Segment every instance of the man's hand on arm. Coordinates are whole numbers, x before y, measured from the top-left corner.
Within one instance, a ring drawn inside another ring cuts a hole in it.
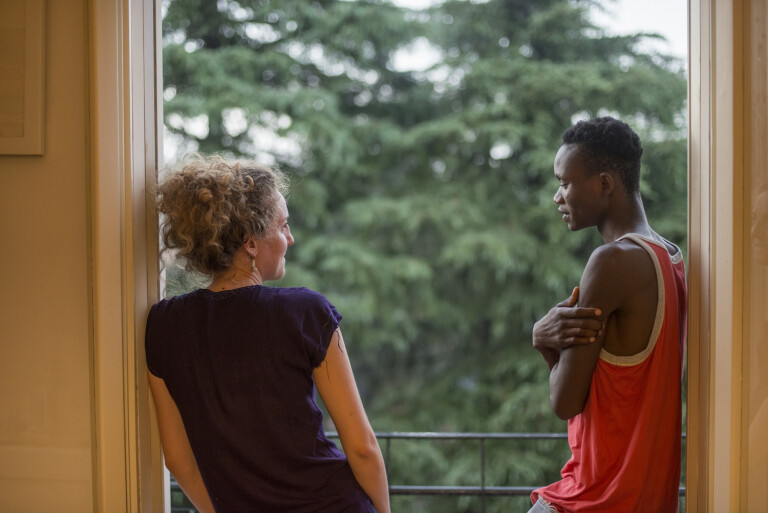
[[[550,401],[554,411],[561,419],[569,419],[581,413],[588,399],[592,376],[606,337],[606,332],[604,328],[596,337],[594,342],[587,344],[572,345],[563,349],[556,364],[552,368],[550,374]],[[633,288],[631,281],[635,278],[626,270],[633,268],[628,265],[625,251],[617,245],[612,244],[599,247],[592,253],[583,273],[580,285],[580,295],[583,303],[593,305],[601,310],[602,316],[601,320],[605,321],[622,307]]]
[[[569,298],[559,303],[548,312],[544,317],[534,324],[532,335],[533,345],[542,355],[551,370],[559,359],[560,353],[563,349],[576,345],[590,344],[595,341],[602,332],[604,326],[603,321],[598,318],[602,312],[596,308],[576,307],[579,295],[579,288],[575,287]]]

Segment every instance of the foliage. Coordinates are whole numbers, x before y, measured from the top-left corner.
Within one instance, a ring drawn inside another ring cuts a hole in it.
[[[676,59],[637,50],[644,36],[610,36],[587,20],[586,12],[595,2],[560,0],[446,1],[416,12],[379,0],[218,0],[168,0],[163,22],[165,115],[167,129],[200,151],[253,156],[281,166],[294,177],[289,206],[296,245],[288,251],[288,275],[278,286],[304,285],[326,294],[344,315],[343,329],[369,418],[377,431],[510,431],[563,432],[566,426],[549,410],[546,366],[529,344],[532,323],[571,291],[592,249],[601,242],[594,230],[570,234],[551,203],[556,187],[551,165],[563,131],[577,119],[612,112],[637,129],[645,146],[642,192],[652,225],[682,247],[686,236],[686,147],[684,124],[686,81]],[[440,452],[422,444],[392,454],[394,483],[457,485],[476,473],[476,455],[457,451]],[[516,446],[507,458],[488,458],[490,485],[536,485],[554,481],[568,453],[566,446]],[[399,51],[427,43],[441,58],[423,70]],[[478,502],[462,498],[439,511],[476,511]],[[397,499],[401,511],[418,511],[421,499]],[[510,502],[494,500],[488,511],[508,510]],[[200,130],[194,120],[207,120],[207,130]]]

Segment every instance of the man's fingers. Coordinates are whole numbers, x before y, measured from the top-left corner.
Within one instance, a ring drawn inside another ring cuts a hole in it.
[[[593,336],[598,335],[601,330],[601,326],[586,327],[582,325],[569,329],[569,334],[576,336]]]
[[[572,328],[567,330],[565,339],[562,341],[566,344],[569,345],[588,344],[594,342],[600,335],[600,329]]]
[[[586,329],[578,328],[569,330],[568,335],[564,342],[571,344],[586,344],[593,343],[601,334],[600,330]]]
[[[596,339],[596,337],[574,337],[570,340],[572,340],[572,345],[584,345],[592,343],[594,343]]]
[[[569,298],[557,304],[556,306],[561,307],[572,307],[577,304],[578,300],[579,292],[579,288],[575,287],[572,292]]]
[[[593,332],[597,332],[602,330],[603,326],[602,322],[596,319],[573,319],[568,322],[562,324],[566,326],[571,329],[582,330]]]
[[[575,308],[571,308],[564,312],[563,313],[569,317],[575,318],[579,318],[598,317],[602,315],[602,311],[598,308],[577,307]]]

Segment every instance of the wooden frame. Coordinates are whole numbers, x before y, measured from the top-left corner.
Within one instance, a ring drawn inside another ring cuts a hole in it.
[[[160,513],[171,509],[164,485],[164,470],[157,427],[154,421],[143,350],[144,323],[149,306],[158,300],[157,223],[151,200],[160,151],[159,122],[162,118],[158,101],[160,58],[159,36],[160,2],[155,0],[89,0],[90,125],[89,202],[91,211],[89,228],[91,301],[92,403],[92,461],[94,492],[94,511],[114,513]]]
[[[749,469],[744,465],[749,448],[744,414],[749,404],[748,388],[749,332],[750,311],[745,308],[745,291],[749,290],[751,275],[745,264],[748,260],[750,217],[748,189],[751,169],[762,169],[766,162],[749,162],[750,150],[763,140],[753,134],[750,120],[766,120],[765,105],[750,94],[750,69],[762,69],[752,51],[762,47],[750,38],[751,30],[761,26],[751,24],[751,11],[764,4],[760,0],[690,0],[690,71],[689,92],[690,118],[689,159],[690,163],[689,290],[689,350],[687,472],[687,510],[704,513],[747,511]]]
[[[150,41],[150,12],[159,20],[155,0],[90,0],[92,87],[91,169],[93,306],[94,466],[94,510],[134,513],[167,511],[162,464],[157,434],[149,420],[151,414],[139,340],[147,306],[157,299],[155,257],[157,238],[151,214],[142,203],[154,178],[153,164],[159,159],[160,114],[161,105],[150,89],[160,90],[159,63],[157,26],[153,27],[155,42]],[[744,14],[751,0],[689,0],[690,45],[689,232],[689,343],[687,489],[686,510],[694,512],[734,512],[743,510],[742,428],[742,303],[744,227],[743,204],[744,170],[742,141],[745,110],[756,116],[766,116],[762,110],[753,109],[743,91],[743,44]]]
[[[4,48],[0,55],[0,154],[21,155],[42,155],[44,147],[44,97],[45,93],[44,72],[45,65],[44,56],[45,13],[43,0],[4,0],[0,5],[0,48]]]

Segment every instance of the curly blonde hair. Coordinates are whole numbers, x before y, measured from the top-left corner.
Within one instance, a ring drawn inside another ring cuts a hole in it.
[[[178,168],[167,171],[158,187],[158,210],[162,217],[161,234],[164,250],[176,250],[176,257],[186,260],[186,269],[200,272],[206,275],[214,275],[230,268],[234,255],[250,235],[260,238],[265,234],[276,214],[278,193],[288,194],[288,179],[280,170],[268,168],[250,160],[226,160],[216,155],[206,156],[198,154],[192,154],[185,157]]]

